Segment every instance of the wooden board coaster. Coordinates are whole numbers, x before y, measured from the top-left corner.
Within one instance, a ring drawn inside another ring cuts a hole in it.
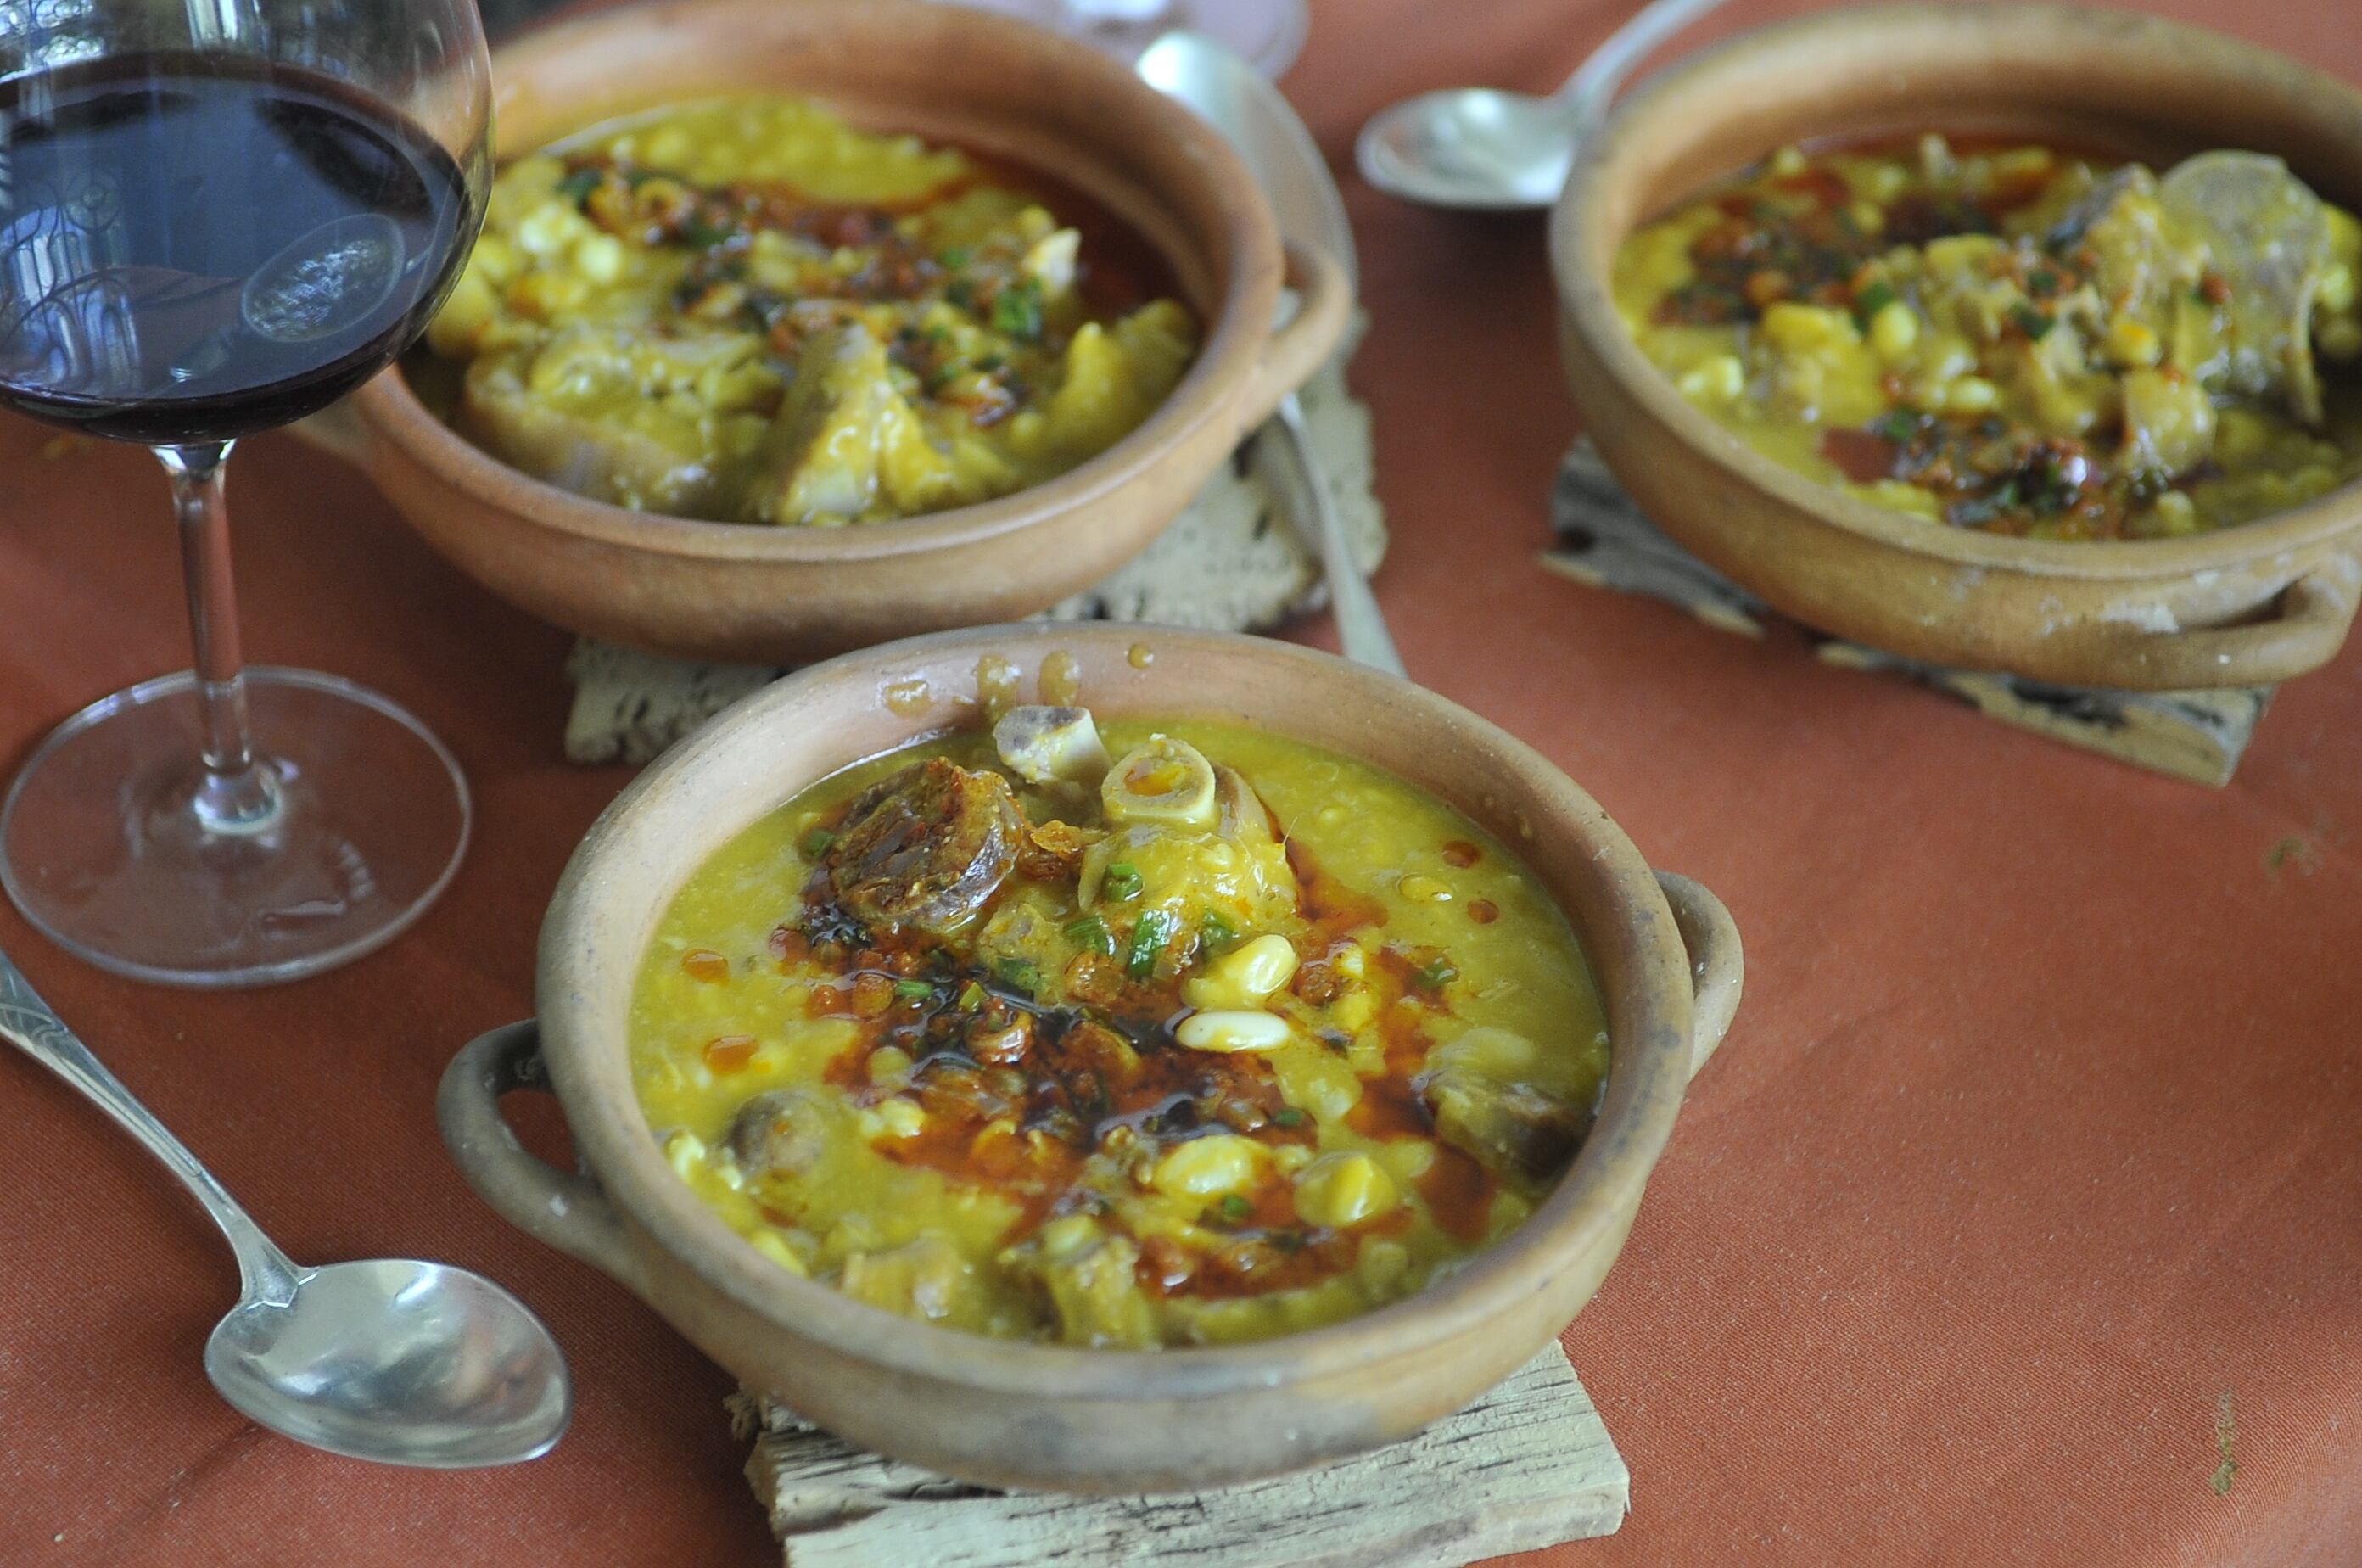
[[[1151,1561],[1166,1568],[1440,1568],[1615,1532],[1628,1509],[1628,1472],[1561,1349],[1553,1342],[1477,1404],[1402,1443],[1316,1471],[1188,1496],[1109,1497],[1004,1492],[967,1485],[852,1447],[772,1403],[741,1393],[729,1402],[741,1434],[756,1442],[746,1471],[791,1568],[1010,1568]]]
[[[1043,613],[1050,620],[1109,620],[1226,630],[1264,630],[1325,602],[1326,590],[1318,564],[1275,502],[1273,486],[1289,482],[1285,464],[1266,465],[1251,439],[1147,550],[1094,588]],[[645,763],[729,704],[786,672],[781,668],[704,664],[654,656],[590,639],[580,639],[567,667],[576,690],[565,736],[566,755],[575,763]],[[1301,400],[1313,441],[1365,572],[1382,561],[1388,541],[1383,511],[1373,491],[1369,410],[1346,389],[1342,368],[1352,349],[1348,348],[1302,390]]]
[[[2148,693],[2058,686],[2006,674],[1948,668],[1804,630],[1824,661],[1852,668],[1895,673],[1958,699],[1994,719],[2136,766],[2216,788],[2228,784],[2272,697],[2272,686]],[[1753,594],[1692,556],[1641,513],[1585,441],[1578,440],[1562,464],[1551,501],[1556,544],[1540,558],[1548,568],[1588,585],[1657,599],[1682,607],[1718,629],[1760,637],[1779,614]]]

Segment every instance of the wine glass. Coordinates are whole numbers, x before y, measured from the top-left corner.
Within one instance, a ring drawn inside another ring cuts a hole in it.
[[[410,924],[449,882],[464,849],[472,811],[457,761],[416,719],[382,696],[332,675],[242,665],[222,470],[237,439],[314,413],[384,368],[414,340],[447,294],[478,234],[489,180],[490,66],[473,0],[0,0],[0,404],[71,431],[150,446],[170,475],[179,523],[195,668],[143,682],[76,713],[33,751],[0,809],[0,883],[37,928],[95,965],[152,981],[214,986],[283,981],[370,952]]]

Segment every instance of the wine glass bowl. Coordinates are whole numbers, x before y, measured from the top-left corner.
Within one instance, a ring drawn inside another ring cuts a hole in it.
[[[289,978],[343,962],[392,938],[447,885],[467,838],[470,804],[456,763],[423,725],[388,700],[330,676],[242,668],[221,473],[236,439],[315,413],[385,368],[419,335],[455,282],[480,226],[489,182],[490,65],[472,0],[244,0],[169,8],[137,0],[36,0],[0,22],[0,406],[90,436],[151,446],[173,480],[196,667],[101,701],[67,722],[35,751],[0,808],[0,881],[35,926],[94,963],[147,979],[218,985]]]

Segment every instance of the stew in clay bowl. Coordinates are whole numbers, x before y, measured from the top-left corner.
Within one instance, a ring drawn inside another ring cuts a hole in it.
[[[2356,607],[2362,467],[2362,94],[2267,51],[2155,17],[2051,8],[1883,6],[1788,24],[1748,35],[1672,70],[1623,108],[1581,157],[1551,229],[1568,371],[1600,454],[1654,519],[1701,558],[1805,623],[1919,659],[2099,687],[2167,689],[2272,682],[2319,666],[2340,646]]]
[[[1545,1344],[1589,1297],[1618,1250],[1690,1074],[1727,1029],[1740,985],[1738,937],[1719,902],[1687,879],[1652,873],[1600,810],[1536,753],[1441,699],[1320,654],[1256,639],[1146,629],[1039,627],[944,634],[819,665],[748,700],[657,763],[613,805],[575,856],[544,923],[538,1021],[486,1035],[452,1063],[441,1099],[446,1138],[471,1183],[512,1221],[620,1277],[737,1375],[857,1443],[981,1483],[1090,1491],[1187,1490],[1317,1463],[1395,1441],[1474,1398]],[[498,1094],[531,1085],[559,1096],[587,1175],[564,1174],[527,1156],[499,1121]]]
[[[899,635],[1032,613],[1093,583],[1144,548],[1253,426],[1326,359],[1343,328],[1350,293],[1333,261],[1281,246],[1267,204],[1220,136],[1096,50],[999,16],[900,0],[780,6],[763,0],[670,0],[537,29],[495,54],[495,96],[505,156],[482,241],[425,348],[307,432],[352,456],[428,541],[494,591],[569,629],[666,655],[746,662],[791,662]],[[1287,326],[1274,326],[1284,272],[1303,299]]]

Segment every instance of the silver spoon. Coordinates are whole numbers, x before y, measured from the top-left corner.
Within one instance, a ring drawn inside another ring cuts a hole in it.
[[[571,1416],[570,1381],[559,1348],[537,1318],[506,1290],[470,1272],[431,1263],[379,1259],[303,1269],[287,1259],[193,1155],[97,1060],[38,995],[5,954],[0,954],[0,1034],[82,1091],[181,1178],[223,1231],[238,1260],[243,1284],[241,1301],[217,1324],[205,1347],[206,1372],[225,1399],[253,1420],[296,1441],[349,1457],[419,1467],[467,1469],[536,1458],[555,1446]]]
[[[1234,147],[1271,201],[1284,237],[1319,247],[1339,264],[1350,286],[1358,287],[1357,250],[1341,196],[1308,131],[1276,87],[1247,63],[1214,41],[1193,32],[1167,32],[1142,54],[1134,69],[1142,81],[1197,112]],[[1321,561],[1345,657],[1400,678],[1407,673],[1379,606],[1356,559],[1308,428],[1299,399],[1292,392],[1281,401],[1256,444],[1258,459],[1278,443],[1293,459],[1295,490],[1304,504],[1291,513]]]
[[[1365,178],[1380,189],[1413,203],[1462,209],[1509,210],[1551,206],[1566,182],[1577,149],[1633,66],[1672,35],[1720,6],[1724,0],[1653,0],[1601,45],[1559,92],[1547,97],[1485,88],[1442,89],[1399,101],[1366,122],[1357,141],[1357,162]]]

